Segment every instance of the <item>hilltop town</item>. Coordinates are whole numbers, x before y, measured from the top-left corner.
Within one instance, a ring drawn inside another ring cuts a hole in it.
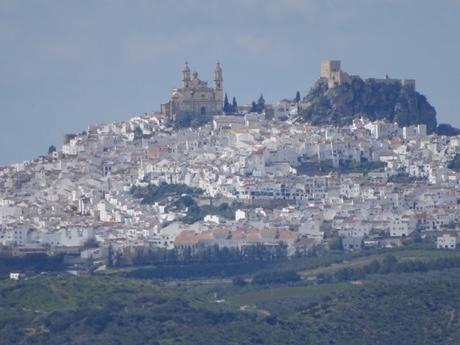
[[[136,258],[156,250],[189,250],[193,253],[207,247],[230,248],[246,248],[252,246],[283,247],[288,255],[309,255],[318,248],[358,251],[366,248],[399,247],[415,241],[425,242],[432,247],[456,249],[460,218],[460,176],[459,169],[460,136],[442,136],[430,131],[425,123],[403,125],[383,119],[373,120],[360,115],[344,125],[319,124],[297,121],[309,100],[284,100],[269,106],[262,97],[251,106],[228,106],[224,92],[222,66],[216,64],[212,88],[185,64],[180,88],[172,90],[171,99],[157,112],[143,114],[122,122],[89,126],[87,131],[66,136],[63,147],[50,149],[47,156],[0,168],[0,251],[12,255],[23,255],[28,253],[67,254],[73,263],[113,262],[114,257],[126,264],[134,264]],[[322,62],[321,78],[329,90],[347,83],[354,78],[342,72],[338,62]],[[372,82],[415,90],[415,81],[384,78]]]

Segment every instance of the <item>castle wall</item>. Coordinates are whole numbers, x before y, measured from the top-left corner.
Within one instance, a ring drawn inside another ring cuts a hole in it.
[[[322,60],[320,66],[320,77],[326,80],[328,84],[328,88],[332,88],[334,87],[351,81],[354,76],[351,76],[341,70],[341,64],[340,60]],[[398,79],[390,78],[386,77],[381,79],[377,78],[369,78],[368,80],[386,84],[387,85],[398,84],[402,86],[408,87],[415,90],[416,85],[416,81],[413,79]]]
[[[373,81],[379,83],[383,83],[387,85],[397,84],[414,89],[415,90],[416,85],[416,81],[413,79],[405,79],[385,78],[370,78],[367,80]]]

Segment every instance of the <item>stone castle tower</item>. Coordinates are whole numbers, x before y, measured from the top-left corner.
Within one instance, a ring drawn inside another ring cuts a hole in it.
[[[187,114],[194,116],[210,117],[214,115],[222,115],[223,111],[224,96],[223,85],[223,72],[219,62],[217,62],[214,72],[214,83],[213,87],[209,87],[207,82],[200,80],[197,72],[192,73],[187,62],[185,62],[182,72],[182,83],[181,88],[176,88],[172,90],[171,98],[169,102],[161,105],[161,110],[169,119],[174,120],[178,114]]]
[[[328,81],[328,88],[332,88],[336,86],[350,81],[350,76],[346,73],[341,70],[341,62],[338,60],[322,60],[320,70],[320,78]]]

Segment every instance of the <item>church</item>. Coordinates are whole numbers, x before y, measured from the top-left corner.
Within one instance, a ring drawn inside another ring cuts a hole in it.
[[[182,71],[182,87],[173,89],[171,97],[169,102],[161,105],[161,111],[169,120],[174,121],[178,115],[185,114],[189,115],[193,117],[209,118],[215,115],[223,115],[223,110],[224,97],[223,88],[223,74],[219,61],[214,70],[214,83],[213,87],[208,86],[208,83],[199,79],[197,71],[192,74],[186,61]]]

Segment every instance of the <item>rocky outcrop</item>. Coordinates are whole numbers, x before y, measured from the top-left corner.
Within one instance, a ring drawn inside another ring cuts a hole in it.
[[[381,119],[391,122],[396,122],[401,126],[420,124],[426,124],[429,133],[435,132],[437,124],[435,109],[422,94],[418,93],[414,88],[396,83],[385,83],[370,79],[364,80],[358,77],[353,77],[350,81],[329,89],[326,80],[319,79],[301,103],[298,120],[308,122],[317,125],[346,125],[351,123],[353,119],[363,116],[373,121]]]

